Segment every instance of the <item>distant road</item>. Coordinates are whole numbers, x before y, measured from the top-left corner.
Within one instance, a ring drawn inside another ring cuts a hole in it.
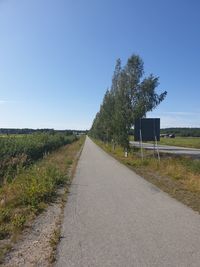
[[[168,153],[184,155],[191,155],[200,156],[200,149],[198,149],[182,147],[175,146],[161,145],[158,144],[159,151],[164,153]],[[149,143],[143,143],[143,148],[147,149],[152,150],[154,149],[154,145]],[[130,140],[130,145],[133,146],[140,147],[140,146],[139,142],[131,141]]]
[[[88,138],[87,138],[79,161],[74,179],[70,191],[64,213],[64,220],[61,234],[62,238],[58,248],[58,254],[55,266],[60,267],[180,267],[200,267],[200,215],[167,195],[156,187],[148,182],[120,163],[103,151]]]

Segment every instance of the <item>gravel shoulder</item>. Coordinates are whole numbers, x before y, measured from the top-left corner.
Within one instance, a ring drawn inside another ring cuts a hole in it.
[[[22,235],[18,241],[13,247],[10,253],[6,257],[3,266],[7,267],[22,266],[28,266],[32,267],[36,266],[41,267],[51,266],[51,261],[53,250],[53,248],[50,243],[51,239],[54,238],[54,232],[58,229],[62,215],[62,197],[64,194],[64,189],[59,189],[59,196],[56,202],[51,204],[44,212],[37,217],[31,226],[24,230]]]

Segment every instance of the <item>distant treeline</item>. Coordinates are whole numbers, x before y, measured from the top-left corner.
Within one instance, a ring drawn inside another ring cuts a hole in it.
[[[176,136],[187,137],[200,137],[200,128],[163,128],[165,129],[161,129],[161,134],[175,134]]]
[[[46,129],[36,129],[22,128],[24,129],[16,128],[0,128],[0,134],[8,134],[6,135],[15,134],[24,134],[41,133],[52,133],[50,134],[59,133],[65,133],[67,135],[71,135],[76,134],[85,133],[88,131],[82,130],[62,130]]]

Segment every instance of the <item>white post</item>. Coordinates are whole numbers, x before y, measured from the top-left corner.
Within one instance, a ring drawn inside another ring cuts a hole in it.
[[[127,159],[128,156],[128,151],[126,147],[124,153],[124,154]]]
[[[142,138],[142,133],[140,128],[140,142],[141,154],[142,161],[144,157],[143,153],[143,149]]]
[[[157,138],[155,134],[155,139],[157,151],[158,159],[160,163],[160,161],[159,148],[158,149]]]

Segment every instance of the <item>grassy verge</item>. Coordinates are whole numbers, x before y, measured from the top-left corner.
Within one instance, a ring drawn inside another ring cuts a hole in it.
[[[151,151],[146,151],[144,160],[142,161],[138,150],[132,150],[129,154],[128,158],[125,158],[123,150],[120,146],[116,147],[115,151],[112,150],[112,146],[110,144],[106,145],[100,141],[94,140],[97,145],[113,156],[122,163],[132,169],[137,173],[169,194],[183,203],[189,206],[196,211],[200,212],[200,160],[184,156],[179,156],[167,155],[161,154],[161,159],[160,164],[158,161],[153,155]]]
[[[10,248],[9,242],[6,242],[6,240],[14,241],[19,232],[33,219],[42,211],[44,210],[48,203],[56,199],[56,194],[57,188],[70,183],[70,179],[68,173],[76,156],[84,141],[84,137],[83,137],[71,144],[65,146],[47,156],[43,159],[27,169],[21,169],[16,177],[12,182],[5,185],[0,189],[0,257]]]

